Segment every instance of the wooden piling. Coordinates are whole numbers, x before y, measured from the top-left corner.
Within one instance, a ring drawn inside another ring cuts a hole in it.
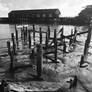
[[[40,44],[38,44],[36,45],[37,49],[37,54],[36,58],[37,66],[37,76],[38,78],[41,77],[43,68],[42,64],[43,66],[43,52],[42,45]]]
[[[48,43],[48,34],[46,33],[45,43],[45,47],[47,51]]]
[[[64,39],[63,48],[63,54],[67,53],[66,52],[66,44]]]
[[[13,50],[15,56],[16,54],[16,46],[15,42],[14,33],[11,33],[12,40],[13,46]]]
[[[25,32],[26,40],[27,41],[28,34],[27,27],[26,28]]]
[[[10,72],[13,72],[14,65],[13,67],[14,60],[14,52],[12,50],[10,53],[10,63],[11,61],[10,66]]]
[[[41,26],[40,29],[38,30],[40,30],[39,34],[40,40],[40,44],[42,44],[42,35]]]
[[[10,55],[11,52],[10,41],[7,41],[7,42],[8,54]]]
[[[84,53],[80,63],[82,62],[82,64],[81,65],[87,61],[88,53],[88,51],[91,39],[92,31],[92,17],[91,20],[90,25],[88,31],[87,40],[85,42]]]
[[[16,27],[16,26],[15,24],[15,28],[16,40],[17,48],[18,46],[18,31]]]
[[[57,40],[56,29],[54,31],[54,40],[55,52],[54,54],[55,58],[55,64],[57,61]]]
[[[31,37],[30,30],[28,31],[29,35],[28,33],[29,37],[28,35],[29,39],[29,50],[31,47]]]
[[[35,44],[35,25],[33,25],[33,34],[34,46]]]
[[[47,29],[48,35],[48,41],[50,38],[50,27],[48,25],[48,31]]]

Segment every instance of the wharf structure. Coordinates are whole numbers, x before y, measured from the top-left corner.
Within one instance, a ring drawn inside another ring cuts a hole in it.
[[[36,10],[15,10],[8,13],[9,21],[10,24],[34,24],[32,23],[43,24],[43,23],[50,24],[55,22],[59,22],[60,20],[59,15],[60,17],[60,13],[59,9],[38,9]]]

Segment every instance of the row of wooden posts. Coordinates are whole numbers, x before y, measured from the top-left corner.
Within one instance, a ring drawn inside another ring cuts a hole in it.
[[[40,76],[41,76],[42,64],[42,59],[44,56],[47,60],[48,59],[52,60],[52,62],[57,63],[58,63],[58,62],[57,58],[58,59],[57,55],[58,51],[58,46],[63,46],[63,50],[62,48],[63,53],[66,53],[66,46],[67,48],[65,40],[66,38],[63,33],[65,32],[63,32],[64,30],[62,26],[62,28],[59,32],[60,36],[60,38],[56,37],[58,36],[58,32],[57,34],[56,29],[54,29],[54,36],[52,39],[51,35],[51,31],[49,25],[48,28],[47,32],[43,32],[40,26],[39,31],[36,31],[35,27],[33,24],[33,28],[32,30],[28,30],[27,27],[25,27],[21,28],[21,39],[24,43],[24,46],[26,42],[26,45],[28,41],[29,45],[28,43],[29,49],[32,49],[32,38],[33,38],[34,45],[33,47],[35,48],[36,46],[37,50],[36,53],[34,49],[34,52],[35,53],[30,53],[33,54],[33,58],[36,54],[37,70],[37,75]],[[16,27],[15,28],[15,36],[14,33],[11,33],[11,42],[9,41],[7,41],[8,53],[8,54],[10,57],[10,62],[11,60],[10,66],[10,70],[13,70],[14,66],[13,68],[14,58],[17,53],[17,51],[16,51],[19,45],[19,40],[18,31]],[[71,35],[73,35],[68,38],[70,41],[69,40],[69,45],[71,45],[71,44],[76,42],[77,32],[76,27],[74,33],[72,29],[71,31]],[[39,44],[36,44],[35,40],[36,36],[35,34],[38,33],[39,33],[39,37],[40,41]],[[43,35],[41,34],[45,33],[46,34],[45,43],[44,45],[43,43]],[[54,54],[54,58],[53,59],[47,56],[49,55],[46,54]],[[49,50],[50,49],[53,51],[49,52]],[[32,35],[30,34],[33,34],[33,36],[34,37],[31,37]],[[44,51],[46,53],[43,53],[43,49]],[[40,55],[38,54],[39,52],[40,54]],[[12,47],[11,45],[12,42]],[[40,50],[38,49],[41,48]],[[54,48],[54,52],[53,50]],[[55,45],[52,45],[53,44]]]

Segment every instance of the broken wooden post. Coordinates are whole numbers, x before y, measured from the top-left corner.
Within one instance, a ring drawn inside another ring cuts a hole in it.
[[[87,62],[88,52],[88,51],[91,39],[92,31],[92,19],[91,17],[90,27],[89,25],[88,31],[87,40],[85,42],[84,52],[83,56],[85,56],[81,59],[84,60],[80,62],[84,63],[83,62],[85,63],[86,60]]]
[[[16,54],[16,48],[14,36],[14,33],[11,33],[12,40],[13,46],[13,50],[15,56]]]
[[[15,24],[15,28],[16,40],[17,48],[18,46],[18,31],[16,27],[16,26]]]
[[[29,50],[31,47],[31,37],[30,30],[28,31],[29,35],[28,33],[29,37]]]
[[[35,25],[33,25],[33,34],[34,46],[35,44]]]
[[[42,64],[43,66],[43,52],[42,45],[40,44],[36,44],[37,51],[36,55],[37,53],[36,57],[37,69],[37,76],[38,78],[41,77],[42,72],[43,68]]]
[[[7,42],[8,54],[10,55],[11,48],[10,43],[10,41],[7,41]]]
[[[41,26],[40,29],[38,30],[40,30],[39,34],[40,40],[40,44],[42,44],[42,35]]]
[[[57,40],[56,29],[54,31],[54,42],[55,54],[54,52],[55,58],[55,64],[57,61]]]

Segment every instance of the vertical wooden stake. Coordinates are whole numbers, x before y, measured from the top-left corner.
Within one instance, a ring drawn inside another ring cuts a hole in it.
[[[35,44],[35,25],[33,25],[33,34],[34,46]]]
[[[81,59],[80,64],[81,67],[83,63],[85,63],[86,60],[87,62],[88,52],[88,51],[91,39],[92,31],[92,17],[91,20],[90,25],[88,31],[87,40],[85,41],[84,54]],[[81,65],[81,63],[82,63],[82,64]]]
[[[45,45],[46,50],[48,46],[48,36],[46,31],[46,34]]]
[[[7,42],[8,54],[10,55],[11,50],[9,49],[11,49],[10,45],[10,41],[7,41]]]
[[[31,48],[31,38],[30,29],[29,32],[29,48]]]
[[[11,33],[12,40],[13,44],[13,50],[15,56],[16,54],[16,48],[14,36],[14,33]]]
[[[66,44],[64,39],[63,48],[63,54],[66,53]]]
[[[36,45],[37,49],[37,54],[36,58],[37,66],[37,76],[38,78],[41,77],[42,72],[43,68],[42,64],[43,66],[43,52],[42,45],[38,44]]]
[[[40,36],[40,44],[42,44],[42,35],[41,26],[40,28],[39,36],[40,34],[39,38]]]
[[[14,60],[14,52],[12,50],[10,53],[10,63],[11,61],[10,66],[10,72],[14,71],[13,70],[13,66]]]
[[[54,41],[55,53],[54,52],[55,58],[55,64],[57,61],[57,39],[56,32],[56,28],[54,31]]]
[[[48,41],[50,38],[50,27],[48,25]]]
[[[16,38],[16,42],[18,48],[18,29],[17,31],[16,26],[15,24],[15,28]]]

